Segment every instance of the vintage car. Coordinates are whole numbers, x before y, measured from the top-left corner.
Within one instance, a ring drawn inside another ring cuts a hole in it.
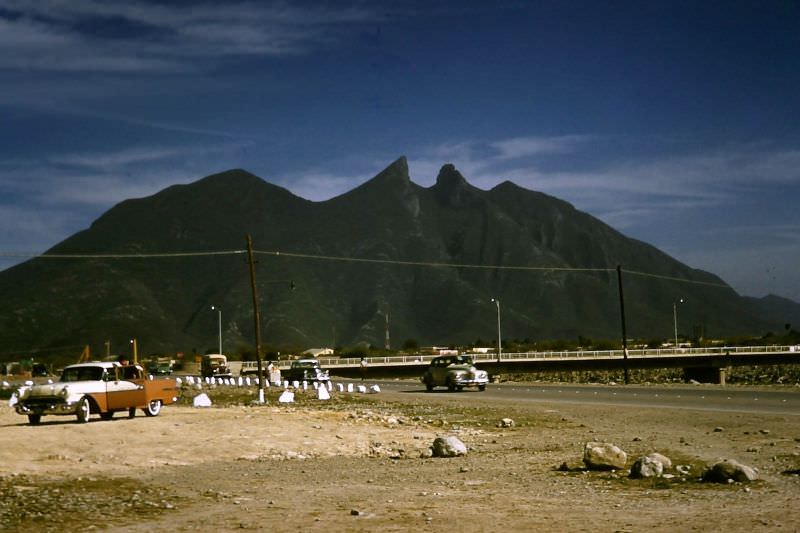
[[[215,378],[230,378],[232,375],[226,356],[221,354],[207,354],[202,357],[201,364],[201,376],[208,378],[212,377]]]
[[[16,394],[15,410],[20,414],[27,415],[30,425],[37,425],[43,415],[75,415],[80,423],[87,422],[91,414],[98,414],[104,420],[110,420],[117,411],[127,412],[129,417],[133,417],[137,408],[142,409],[147,416],[158,416],[162,406],[177,401],[178,390],[175,379],[149,379],[140,365],[122,365],[117,362],[89,362],[67,366],[56,383],[27,385],[19,388]]]
[[[322,369],[318,360],[311,358],[299,359],[292,362],[290,367],[284,374],[284,379],[290,382],[294,381],[303,382],[301,381],[312,382],[328,382],[330,378],[328,372]]]
[[[434,358],[421,379],[429,392],[438,386],[446,386],[449,391],[461,390],[465,387],[477,387],[482,392],[489,380],[487,371],[476,369],[471,358],[464,355],[447,355]]]

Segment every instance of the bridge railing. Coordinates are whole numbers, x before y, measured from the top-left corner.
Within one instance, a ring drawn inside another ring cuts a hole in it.
[[[726,346],[699,348],[662,348],[628,349],[628,358],[649,358],[687,356],[718,356],[728,354],[770,354],[796,352],[800,353],[800,346],[772,346]],[[623,358],[623,350],[586,350],[568,351],[538,351],[501,353],[500,361],[525,361],[556,359],[585,360],[590,359],[614,359]],[[421,365],[426,364],[439,355],[428,355],[414,354],[412,355],[399,355],[367,358],[369,365],[386,366]],[[353,367],[360,365],[360,358],[345,358],[323,357],[318,359],[323,367]],[[485,362],[498,362],[498,357],[496,353],[468,354],[476,363]]]

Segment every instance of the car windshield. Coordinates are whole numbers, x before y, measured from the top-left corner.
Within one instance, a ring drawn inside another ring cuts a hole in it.
[[[315,368],[319,366],[319,363],[316,361],[297,361],[292,364],[293,369],[294,368],[298,368],[309,369]]]
[[[66,368],[63,372],[61,378],[61,382],[90,381],[97,381],[102,380],[104,371],[102,367],[76,367]]]

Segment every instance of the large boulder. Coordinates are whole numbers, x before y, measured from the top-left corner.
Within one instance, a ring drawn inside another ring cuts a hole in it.
[[[758,474],[755,469],[731,459],[726,459],[718,462],[709,468],[703,475],[703,481],[721,483],[728,483],[732,481],[739,482],[748,482],[758,480]]]
[[[665,470],[672,468],[672,463],[670,459],[658,453],[651,453],[636,460],[631,468],[629,477],[634,478],[640,478],[661,477]]]
[[[627,454],[617,446],[611,443],[589,442],[585,445],[583,460],[587,467],[592,470],[617,470],[625,468],[627,460]]]
[[[446,437],[437,437],[434,441],[432,447],[433,457],[453,457],[467,454],[467,447],[461,440],[454,436],[448,436]]]

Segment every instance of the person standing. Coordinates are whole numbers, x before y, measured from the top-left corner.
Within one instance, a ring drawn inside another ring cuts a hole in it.
[[[365,357],[361,357],[360,364],[360,369],[361,379],[363,382],[366,378],[368,363]]]

